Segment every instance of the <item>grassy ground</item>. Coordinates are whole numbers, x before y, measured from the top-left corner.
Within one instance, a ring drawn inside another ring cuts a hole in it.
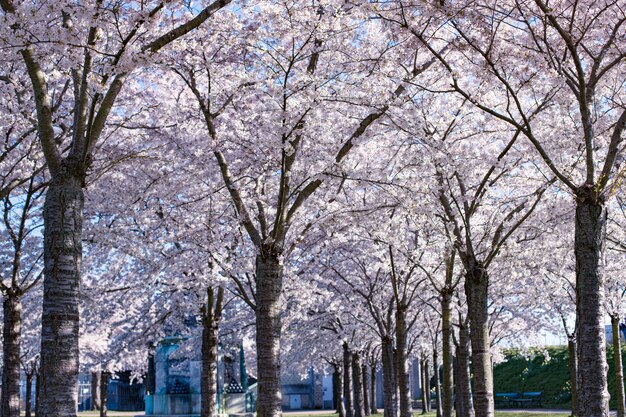
[[[133,417],[139,415],[144,415],[143,411],[126,412],[118,411],[108,411],[107,417]],[[80,417],[99,417],[99,411],[88,411],[84,412],[79,412],[78,415]],[[24,416],[24,411],[21,414],[22,417]]]
[[[112,411],[108,411],[107,413],[107,417],[128,417],[132,416],[141,415],[144,413],[142,412],[136,411],[132,412]],[[99,411],[87,411],[85,412],[80,412],[79,411],[78,416],[83,417],[91,417],[100,416]]]

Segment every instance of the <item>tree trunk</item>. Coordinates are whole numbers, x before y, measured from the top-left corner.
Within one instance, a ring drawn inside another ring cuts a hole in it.
[[[393,373],[392,373],[395,377],[393,381],[395,393],[396,402],[395,404],[395,408],[397,415],[399,412],[399,395],[398,372],[398,366],[397,349],[393,348],[392,351],[392,369]]]
[[[47,190],[44,209],[44,285],[41,344],[41,392],[40,417],[76,417],[79,362],[79,295],[80,273],[82,258],[82,230],[84,197],[80,179],[68,176],[54,179]]]
[[[371,412],[370,413],[371,410],[369,402],[369,395],[368,384],[367,380],[368,376],[367,368],[365,363],[363,363],[362,366],[362,374],[363,390],[363,394],[364,406],[365,416],[370,416]]]
[[[396,309],[396,367],[399,393],[400,417],[411,417],[412,413],[409,380],[407,353],[408,348],[407,343],[406,312],[406,306],[398,306]]]
[[[148,356],[148,366],[146,378],[146,384],[145,388],[146,392],[146,395],[151,395],[155,393],[156,389],[156,379],[155,356],[155,352],[150,352]]]
[[[40,370],[38,370],[38,371],[35,378],[35,385],[36,383],[35,390],[35,415],[36,417],[40,417],[41,416],[40,411],[40,394],[41,390],[40,389],[41,381]]]
[[[604,317],[605,313],[604,298],[604,250],[607,212],[603,202],[599,202],[592,196],[579,195],[576,210],[575,237],[577,317],[578,401],[578,417],[608,417],[608,400],[606,349]]]
[[[363,381],[362,368],[360,354],[356,351],[352,356],[352,369],[353,373],[354,395],[354,417],[365,417],[365,407],[363,385]]]
[[[371,399],[370,403],[371,409],[371,414],[378,414],[377,403],[377,394],[376,385],[377,381],[376,372],[376,362],[372,361],[370,366],[371,378],[370,377],[371,391]]]
[[[441,304],[442,310],[442,360],[443,374],[442,387],[443,391],[442,412],[443,417],[452,417],[453,409],[453,386],[454,382],[453,375],[453,361],[452,318],[451,303],[452,295],[451,291],[443,291]]]
[[[454,403],[455,415],[461,417],[465,416],[465,410],[461,401],[459,401],[460,397],[458,390],[458,385],[454,387],[455,389],[456,395],[454,399]],[[459,370],[458,361],[456,355],[453,358],[453,367],[454,379],[458,384],[459,378]]]
[[[258,389],[257,406],[257,417],[280,417],[282,413],[281,372],[280,350],[282,326],[281,321],[281,311],[280,298],[282,291],[283,268],[276,253],[270,250],[262,249],[256,260],[256,276],[257,280],[256,293],[256,334],[257,356]]]
[[[457,409],[457,417],[474,417],[475,415],[471,385],[470,360],[470,349],[469,333],[467,328],[462,322],[459,326],[459,343],[456,352],[458,368],[457,391],[457,403],[462,404],[463,413],[460,413]]]
[[[2,406],[1,408],[3,417],[19,417],[20,413],[20,336],[22,305],[19,295],[11,293],[5,293],[3,304],[3,363],[1,401]]]
[[[442,417],[442,407],[441,390],[439,378],[439,369],[438,352],[435,345],[434,347],[433,354],[433,362],[434,378],[436,401],[436,412],[437,417]]]
[[[472,364],[474,380],[475,413],[481,417],[494,417],[493,379],[488,318],[488,273],[480,264],[476,264],[466,272],[465,287],[470,325],[470,336],[472,351]]]
[[[108,398],[107,393],[108,389],[108,385],[110,373],[102,370],[100,378],[100,417],[107,417],[108,406],[107,401],[108,403]]]
[[[201,399],[201,417],[213,417],[217,416],[217,404],[216,400],[217,390],[217,374],[218,344],[219,328],[221,316],[223,293],[223,288],[218,288],[217,298],[213,287],[207,287],[207,301],[202,308],[202,321],[203,327],[201,352],[202,350]]]
[[[572,398],[571,403],[572,411],[571,413],[572,417],[575,417],[577,412],[577,353],[575,336],[569,336],[568,339],[569,366],[571,392]]]
[[[614,354],[615,380],[616,381],[615,388],[617,396],[616,400],[617,402],[617,417],[624,417],[625,410],[624,387],[624,381],[622,361],[620,337],[619,334],[619,316],[615,315],[611,315],[612,335],[612,339]]]
[[[32,404],[31,406],[32,398],[32,391],[33,373],[29,372],[27,373],[26,374],[26,386],[25,409],[25,417],[32,417]]]
[[[420,358],[419,365],[419,371],[421,390],[422,412],[422,414],[426,414],[428,410],[427,410],[426,387],[426,383],[424,371],[424,360]]]
[[[346,417],[346,411],[344,403],[343,373],[342,370],[343,366],[340,364],[333,364],[333,382],[334,398],[336,411],[339,417]]]
[[[346,413],[346,417],[353,417],[354,415],[353,399],[352,368],[352,356],[346,341],[343,344],[344,373],[344,394]]]
[[[395,377],[393,371],[394,366],[393,353],[393,342],[390,337],[386,336],[382,338],[382,350],[381,348],[383,371],[383,395],[384,417],[397,417],[397,403]]]
[[[424,371],[424,388],[426,395],[426,412],[429,413],[430,411],[431,406],[430,393],[430,373],[428,367],[428,359],[424,359],[424,365],[422,368]]]
[[[100,372],[91,372],[91,411],[100,410],[100,397],[99,393],[100,387]]]

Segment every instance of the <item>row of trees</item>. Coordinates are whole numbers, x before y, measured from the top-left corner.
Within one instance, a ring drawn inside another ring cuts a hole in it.
[[[142,371],[150,342],[177,328],[186,314],[202,315],[203,416],[214,415],[216,349],[219,332],[255,338],[260,417],[281,415],[281,357],[324,358],[329,367],[345,367],[344,378],[346,415],[366,413],[362,361],[382,363],[386,417],[410,414],[407,361],[412,357],[443,366],[441,414],[451,416],[454,388],[458,415],[494,415],[492,362],[499,342],[531,342],[542,331],[557,332],[561,322],[571,346],[578,416],[608,416],[604,315],[623,317],[624,198],[622,189],[626,109],[624,104],[625,12],[620,2],[518,1],[396,1],[357,3],[338,1],[91,2],[0,2],[1,112],[0,197],[3,203],[1,290],[4,298],[2,416],[18,416],[20,357],[39,360],[39,414],[45,417],[74,416],[77,375],[81,365],[100,373],[131,368]],[[43,311],[22,317],[24,301],[35,312],[42,296]]]

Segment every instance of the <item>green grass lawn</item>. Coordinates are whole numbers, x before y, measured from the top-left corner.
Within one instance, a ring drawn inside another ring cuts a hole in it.
[[[107,413],[107,417],[127,417],[139,415],[141,415],[144,413],[141,411],[128,412],[116,411],[108,411]],[[100,416],[99,411],[87,411],[85,412],[80,412],[79,411],[78,416],[83,417],[89,417]]]
[[[107,417],[132,417],[138,415],[143,415],[143,411],[126,412],[120,411],[108,411]],[[78,415],[80,417],[96,417],[100,416],[99,411],[86,411],[84,412],[79,412]],[[24,416],[24,412],[22,412],[20,416]]]

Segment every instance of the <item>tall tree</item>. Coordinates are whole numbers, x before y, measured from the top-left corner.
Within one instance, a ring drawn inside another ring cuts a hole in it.
[[[326,29],[336,25],[356,28],[355,22],[362,22],[358,8],[346,13],[348,3],[314,4],[296,8],[289,2],[282,1],[252,10],[248,21],[259,20],[258,12],[264,12],[264,26],[253,25],[243,39],[220,33],[212,34],[217,38],[228,36],[233,48],[228,50],[212,49],[185,62],[172,62],[173,69],[182,79],[196,105],[204,126],[203,144],[208,139],[223,180],[251,246],[256,253],[254,281],[254,306],[257,319],[257,345],[259,388],[257,411],[261,417],[274,417],[281,414],[280,368],[281,300],[286,262],[325,211],[334,190],[327,188],[346,166],[357,144],[369,137],[369,130],[384,118],[391,107],[405,98],[410,86],[407,82],[416,78],[432,65],[432,59],[422,61],[416,52],[406,63],[410,69],[400,82],[379,77],[369,78],[373,64],[394,51],[381,44],[372,31],[351,30],[335,32]],[[383,93],[374,100],[353,101],[349,96],[375,81]],[[233,50],[245,50],[246,61],[232,60]],[[345,59],[347,50],[354,50],[358,60]],[[212,45],[203,39],[197,42],[200,50]],[[316,200],[322,211],[306,209]],[[224,76],[230,74],[242,75],[234,82]],[[331,193],[325,203],[318,199],[325,193]],[[211,64],[217,55],[224,66]],[[258,112],[262,106],[265,117],[258,118]]]
[[[20,376],[23,350],[22,343],[23,305],[25,295],[39,284],[42,276],[41,241],[39,232],[41,225],[43,198],[48,182],[44,170],[44,165],[36,146],[36,132],[32,122],[21,109],[23,101],[30,98],[29,92],[24,85],[24,74],[9,67],[6,74],[0,73],[0,88],[6,95],[1,110],[6,123],[0,124],[0,135],[5,137],[0,153],[0,237],[0,290],[3,305],[2,370],[2,393],[0,401],[1,414],[10,417],[20,417]]]
[[[132,60],[153,55],[166,46],[199,26],[217,11],[228,4],[230,0],[219,0],[208,5],[194,14],[185,9],[153,1],[151,5],[130,3],[119,6],[98,1],[69,8],[64,4],[46,5],[44,1],[39,8],[9,0],[0,2],[3,14],[1,18],[9,24],[8,47],[19,54],[30,79],[36,111],[36,128],[50,178],[44,210],[44,290],[41,362],[41,401],[40,414],[44,417],[58,417],[75,416],[78,367],[79,295],[82,255],[82,234],[85,179],[117,98],[133,68]],[[72,85],[74,97],[66,106],[73,117],[70,128],[58,126],[59,97],[55,97],[51,80],[58,81],[45,73],[55,71],[67,76],[63,93]],[[174,16],[174,27],[160,35],[151,32],[170,16]],[[70,48],[72,59],[58,60],[60,51],[44,46],[57,44]],[[59,145],[70,136],[70,143]]]
[[[576,208],[574,243],[576,259],[578,379],[578,416],[585,417],[608,416],[608,398],[604,333],[605,297],[604,261],[608,202],[614,196],[621,178],[620,161],[624,154],[623,135],[626,125],[626,110],[623,105],[624,53],[620,46],[624,37],[625,10],[617,3],[588,1],[572,3],[566,0],[547,3],[541,0],[533,1],[473,2],[470,14],[464,3],[439,3],[431,5],[433,14],[439,22],[436,37],[460,46],[459,53],[443,54],[435,49],[439,41],[413,24],[411,16],[424,14],[422,9],[400,2],[404,7],[388,6],[386,10],[401,10],[401,16],[387,17],[431,50],[449,76],[446,82],[451,89],[486,114],[508,124],[531,143],[560,187],[571,195]],[[483,386],[483,370],[476,371],[476,404],[478,412],[492,415],[490,385]],[[485,283],[481,273],[468,272],[468,285],[478,288]],[[479,330],[471,321],[474,355],[483,355],[476,339]],[[472,316],[477,317],[480,298],[468,297]],[[548,100],[552,109],[537,117],[537,109],[545,106]],[[478,82],[466,83],[468,73]],[[474,361],[481,369],[483,361]]]

